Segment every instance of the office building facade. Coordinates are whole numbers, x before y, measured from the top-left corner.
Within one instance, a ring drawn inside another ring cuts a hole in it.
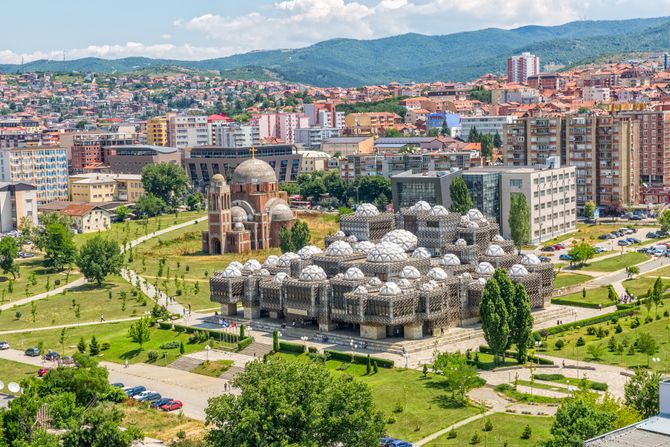
[[[37,146],[35,147],[26,147],[8,148],[0,150],[0,182],[17,182],[30,184],[36,187],[36,198],[38,206],[56,200],[68,200],[68,166],[65,148]]]

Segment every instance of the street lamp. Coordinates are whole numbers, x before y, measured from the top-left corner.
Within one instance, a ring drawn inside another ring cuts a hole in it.
[[[206,361],[209,362],[209,352],[211,349],[211,348],[208,344],[205,348],[206,354]]]
[[[307,346],[306,344],[309,338],[307,336],[303,336],[299,338],[303,341],[305,349],[305,352],[307,352]]]

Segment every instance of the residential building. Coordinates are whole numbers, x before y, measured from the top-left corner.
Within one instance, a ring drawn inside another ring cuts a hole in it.
[[[323,171],[328,169],[331,156],[322,151],[312,150],[308,150],[304,151],[298,151],[301,156],[302,155],[299,174],[319,171]]]
[[[463,139],[467,140],[468,137],[472,128],[476,128],[478,133],[493,136],[497,133],[502,138],[504,131],[504,126],[512,123],[514,117],[510,116],[463,116],[460,121],[460,134]]]
[[[457,114],[447,113],[431,113],[427,115],[426,125],[426,129],[437,128],[442,128],[443,124],[446,120],[448,126],[452,133],[447,136],[455,136],[453,131],[461,125],[461,116]]]
[[[308,125],[311,127],[328,127],[340,129],[344,127],[344,122],[345,116],[344,112],[337,112],[335,103],[311,103],[303,105],[303,113],[308,117]]]
[[[187,147],[193,147],[206,145],[210,144],[210,131],[208,125],[208,116],[181,116],[174,114],[168,114],[168,146],[177,148],[182,150]]]
[[[81,233],[88,233],[108,230],[111,225],[111,212],[97,205],[89,203],[83,203],[81,204],[70,204],[58,211],[61,214],[69,217],[76,232]]]
[[[610,94],[610,88],[606,87],[600,87],[591,86],[582,88],[582,98],[586,101],[590,101],[600,103],[606,102],[610,102],[611,99]]]
[[[340,131],[338,128],[328,127],[311,127],[307,128],[295,129],[295,143],[300,144],[307,148],[319,149],[321,145],[322,141],[339,136]]]
[[[37,194],[37,188],[31,184],[23,183],[14,183],[2,182],[0,185],[0,232],[5,233],[16,230],[21,223],[25,221],[31,222],[34,226],[38,224]]]
[[[233,172],[239,164],[253,156],[266,162],[273,168],[280,183],[295,181],[299,175],[302,156],[294,145],[281,144],[279,145],[262,145],[255,147],[233,148],[226,148],[214,146],[206,146],[187,148],[184,153],[183,163],[194,187],[203,190],[208,186],[213,176],[220,173],[227,181],[231,181]]]
[[[530,87],[535,88],[539,90],[562,90],[565,86],[565,80],[559,73],[551,72],[547,72],[543,73],[539,73],[535,75],[531,75],[527,77],[527,83]]]
[[[451,200],[449,188],[454,178],[461,177],[462,172],[457,170],[453,171],[434,171],[419,173],[415,173],[410,170],[391,176],[391,183],[393,206],[396,212],[403,208],[410,207],[420,201],[426,202],[432,206],[437,205],[442,205],[448,208],[451,206]]]
[[[334,157],[337,153],[341,157],[346,157],[350,155],[366,154],[370,154],[374,152],[374,139],[371,137],[332,137],[321,142],[320,150]]]
[[[101,203],[117,201],[124,202],[135,202],[145,193],[140,174],[81,174],[69,176],[68,183],[70,196],[70,200],[77,202],[96,203]]]
[[[114,154],[115,147],[120,146],[132,145],[139,143],[139,138],[138,134],[132,133],[112,133],[90,132],[80,132],[76,133],[69,133],[61,135],[61,143],[64,144],[70,155],[70,171],[75,174],[85,172],[88,168],[107,164],[110,156]]]
[[[296,141],[295,136],[296,129],[305,128],[309,128],[309,120],[308,116],[302,113],[263,113],[254,115],[251,122],[259,128],[259,136],[261,143],[273,140],[280,140],[284,143],[293,145]]]
[[[623,113],[626,115],[639,122],[639,144],[640,160],[639,164],[641,181],[652,186],[670,186],[670,111],[664,110],[650,110],[648,111],[637,111]]]
[[[396,125],[401,123],[401,117],[395,113],[385,112],[366,112],[364,113],[351,113],[345,116],[345,124],[344,133],[347,135],[356,136],[371,135],[369,136],[383,135],[386,128],[395,128]]]
[[[36,187],[36,199],[38,205],[57,200],[65,200],[68,196],[67,182],[68,172],[66,152],[64,148],[39,146],[25,147],[7,148],[0,150],[0,182],[17,182],[30,184]]]
[[[508,74],[507,76],[508,82],[517,83],[526,83],[529,77],[540,73],[540,58],[528,52],[524,52],[520,55],[516,55],[508,58],[507,70]]]
[[[233,148],[240,147],[248,147],[260,144],[260,135],[258,126],[247,124],[248,125],[230,124],[223,124],[212,127],[213,137],[211,145],[223,147],[229,147]]]
[[[544,165],[548,157],[561,156],[561,118],[557,116],[543,116],[539,117],[531,117],[519,118],[504,126],[503,141],[503,151],[504,163],[509,166],[523,166]]]
[[[182,157],[180,152],[177,148],[151,145],[129,145],[127,146],[117,146],[113,154],[108,157],[107,161],[112,173],[123,174],[141,174],[142,170],[146,165],[160,163],[168,163],[180,165]]]
[[[562,150],[564,154],[562,158],[565,164],[576,167],[576,200],[578,205],[582,206],[589,201],[597,202],[598,170],[596,148],[596,129],[597,117],[592,114],[567,115],[564,120],[564,141]]]
[[[153,117],[147,121],[147,142],[149,145],[162,146],[168,146],[168,121],[166,117]]]

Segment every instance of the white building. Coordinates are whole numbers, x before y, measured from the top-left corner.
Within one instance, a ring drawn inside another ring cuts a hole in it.
[[[502,139],[503,133],[503,128],[505,124],[511,124],[513,120],[513,116],[463,116],[461,119],[460,134],[465,140],[474,126],[479,134],[487,134],[493,136],[498,133]]]
[[[339,136],[340,132],[338,128],[322,127],[311,127],[309,128],[295,129],[295,143],[300,144],[307,148],[320,148],[322,141],[330,138]]]
[[[586,101],[590,101],[602,103],[603,102],[610,102],[611,97],[610,94],[610,89],[606,87],[601,87],[590,86],[582,88],[582,98]]]
[[[254,115],[252,120],[252,124],[257,125],[259,130],[259,136],[261,143],[271,139],[279,139],[288,144],[293,144],[296,142],[295,137],[295,130],[301,128],[309,128],[309,120],[308,116],[302,113],[265,113]]]
[[[508,81],[514,83],[526,83],[529,76],[539,74],[540,70],[540,61],[538,56],[525,52],[520,55],[511,56],[508,60]]]
[[[222,147],[248,147],[260,144],[260,136],[258,126],[248,124],[244,125],[234,124],[227,124],[213,127],[212,132],[213,138],[212,145]]]
[[[57,200],[68,200],[68,167],[66,150],[62,148],[37,146],[38,147],[21,147],[7,148],[0,150],[0,182],[19,182],[34,185],[37,189],[36,197],[38,205]]]
[[[172,114],[168,116],[168,146],[183,149],[187,147],[192,147],[206,145],[210,144],[211,136],[211,131],[208,125],[207,116],[179,116]]]
[[[300,167],[300,173],[308,173],[318,171],[323,171],[328,169],[329,165],[329,160],[332,158],[327,153],[315,150],[309,151],[299,151],[298,153],[302,155]]]

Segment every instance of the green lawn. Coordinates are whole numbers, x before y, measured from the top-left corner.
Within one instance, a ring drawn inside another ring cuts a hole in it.
[[[581,269],[586,270],[604,272],[611,272],[624,269],[626,267],[638,264],[652,258],[648,255],[643,253],[633,252],[629,252],[619,256],[614,256],[603,260],[592,262]]]
[[[666,277],[670,277],[670,266],[667,266],[660,268],[649,273],[644,276],[652,276],[656,277],[657,276]]]
[[[501,447],[505,445],[510,447],[535,446],[538,442],[550,439],[550,428],[554,421],[553,417],[532,416],[504,413],[498,413],[469,423],[455,430],[456,438],[449,439],[448,435],[443,435],[425,446],[430,447],[462,446],[469,445],[473,436],[477,433],[482,441],[477,445]],[[530,426],[532,431],[530,439],[521,439],[521,435],[526,425]],[[482,430],[487,420],[492,423],[493,429],[488,432]]]
[[[23,379],[36,375],[38,367],[26,364],[3,359],[0,359],[0,379],[5,385],[4,389],[0,390],[0,392],[8,393],[7,384],[11,382],[19,382]]]
[[[463,407],[455,405],[448,399],[444,384],[444,380],[430,373],[425,379],[420,371],[395,368],[391,369],[379,368],[378,373],[370,376],[365,375],[366,366],[353,364],[343,371],[339,371],[335,369],[343,364],[339,361],[328,361],[327,366],[335,374],[348,374],[362,381],[370,386],[376,405],[389,418],[393,418],[394,422],[386,426],[388,435],[411,442],[416,441],[443,428],[447,427],[460,420],[467,418],[480,412],[478,408],[467,406]],[[299,356],[292,354],[281,353],[277,355],[308,362],[308,357],[304,354]],[[401,412],[394,412],[395,406],[403,407]]]
[[[82,275],[76,271],[52,272],[43,267],[43,256],[39,255],[35,257],[27,259],[17,259],[17,263],[19,267],[19,271],[16,280],[10,275],[0,274],[0,304],[6,303],[18,300],[48,291],[62,286],[77,279],[81,278]]]
[[[4,331],[44,327],[58,325],[99,321],[101,316],[108,320],[138,316],[150,311],[154,303],[147,298],[145,307],[137,302],[136,298],[132,296],[132,286],[119,277],[111,276],[101,289],[92,284],[86,284],[70,290],[63,294],[57,294],[41,300],[36,300],[31,303],[13,307],[0,314],[0,331]],[[121,292],[125,292],[127,297],[124,312]],[[79,318],[77,318],[76,310],[73,302],[79,306]],[[33,321],[32,309],[35,308],[35,316]],[[17,319],[17,311],[22,315]],[[108,299],[110,291],[112,298]]]
[[[98,325],[68,328],[66,332],[64,354],[71,355],[77,351],[76,346],[81,336],[88,343],[94,334],[100,345],[106,342],[110,343],[110,349],[100,353],[99,360],[123,363],[126,359],[130,363],[145,362],[149,351],[166,352],[168,358],[161,358],[155,363],[161,367],[170,363],[180,356],[179,349],[160,349],[162,344],[175,340],[184,342],[186,354],[204,349],[205,343],[188,344],[189,335],[185,333],[179,333],[169,330],[151,329],[151,340],[144,345],[144,349],[140,351],[139,346],[128,337],[128,328],[132,322],[121,322]],[[45,349],[52,349],[61,353],[62,349],[59,342],[61,329],[9,334],[2,337],[15,348],[23,350],[31,346],[35,346],[42,341]]]
[[[606,307],[615,304],[615,303],[609,300],[607,287],[603,286],[598,288],[586,290],[586,297],[583,296],[583,292],[581,291],[570,294],[552,298],[552,303],[567,305],[571,305],[583,307],[598,307],[598,305],[602,305],[602,307]]]
[[[206,361],[195,367],[190,372],[207,376],[212,377],[219,377],[226,371],[232,367],[234,363],[232,360],[218,360],[216,361]]]
[[[633,295],[637,296],[641,296],[645,295],[652,286],[656,279],[656,277],[644,276],[633,279],[628,279],[623,281],[623,285],[625,289],[629,290]]]
[[[556,273],[554,280],[554,288],[559,289],[565,287],[570,287],[576,285],[581,284],[592,279],[591,276],[581,274],[560,272],[561,273]]]

